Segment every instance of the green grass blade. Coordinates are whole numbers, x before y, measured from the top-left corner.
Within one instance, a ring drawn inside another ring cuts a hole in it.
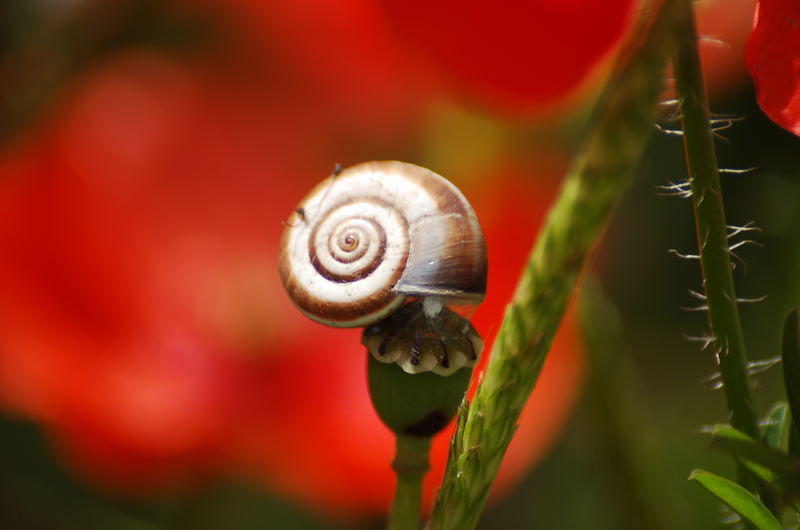
[[[688,479],[695,481],[741,516],[760,530],[784,530],[780,523],[764,505],[761,501],[746,489],[729,480],[709,472],[701,470],[694,470]]]

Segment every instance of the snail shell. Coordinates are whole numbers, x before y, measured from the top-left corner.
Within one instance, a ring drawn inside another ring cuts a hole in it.
[[[315,187],[303,200],[287,222],[282,241],[279,268],[283,284],[294,304],[310,318],[321,323],[338,327],[368,326],[385,318],[401,306],[407,297],[439,297],[446,303],[461,305],[478,304],[485,296],[487,265],[485,241],[475,213],[463,195],[453,184],[430,170],[411,164],[394,161],[377,161],[359,164],[336,173]]]

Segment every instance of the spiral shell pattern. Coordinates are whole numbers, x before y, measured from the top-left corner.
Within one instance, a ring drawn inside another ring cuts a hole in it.
[[[473,210],[458,189],[442,177],[422,167],[394,161],[361,163],[332,176],[316,186],[301,203],[287,222],[282,242],[279,266],[282,281],[293,302],[304,314],[321,323],[339,327],[354,327],[370,325],[386,317],[398,308],[408,296],[437,296],[463,304],[479,303],[485,293],[486,273],[486,252],[482,233]]]

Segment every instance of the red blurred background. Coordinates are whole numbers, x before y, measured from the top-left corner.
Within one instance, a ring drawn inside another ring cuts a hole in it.
[[[607,2],[486,1],[344,0],[339,2],[226,0],[33,3],[10,1],[3,43],[3,113],[0,163],[0,399],[6,415],[41,423],[61,460],[82,480],[116,495],[175,495],[228,476],[242,477],[309,510],[340,518],[380,516],[392,496],[392,437],[370,409],[358,332],[329,329],[308,321],[293,309],[279,284],[276,262],[282,222],[305,192],[334,167],[372,159],[400,159],[425,165],[455,181],[471,200],[486,231],[490,263],[489,292],[474,321],[490,345],[529,249],[580,133],[578,126],[601,86],[615,47],[634,19],[638,6],[630,0]],[[555,441],[580,390],[583,366],[575,324],[570,317],[564,325],[502,470],[496,491],[511,489]],[[721,93],[744,78],[740,51],[752,19],[752,1],[740,0],[735,10],[710,1],[700,29],[728,42],[728,50],[709,47],[711,91]],[[427,495],[430,501],[444,465],[448,432],[437,437]]]

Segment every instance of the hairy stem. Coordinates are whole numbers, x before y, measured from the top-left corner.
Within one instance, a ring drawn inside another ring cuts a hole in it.
[[[683,132],[684,147],[695,215],[696,228],[703,282],[713,347],[720,372],[732,426],[756,439],[760,438],[755,411],[751,397],[746,354],[733,278],[730,246],[708,102],[699,55],[694,11],[690,0],[685,0],[682,4],[676,33],[677,45],[674,68]],[[753,491],[758,491],[757,481],[743,466],[738,465],[739,483]],[[768,493],[764,499],[769,505],[773,504]]]
[[[706,94],[698,51],[694,15],[690,0],[681,1],[681,17],[677,32],[678,47],[674,62],[674,67],[683,131],[684,146],[695,214],[699,253],[711,332],[733,426],[754,438],[759,438],[756,416],[751,399],[746,365],[747,361],[733,278],[723,199]]]
[[[691,1],[685,0],[681,4],[681,17],[677,32],[678,46],[675,58],[675,72],[683,131],[683,141],[691,186],[704,287],[708,308],[708,317],[717,359],[731,416],[731,425],[757,439],[759,435],[747,374],[747,362],[733,278],[724,205],[706,93],[697,45],[697,35]]]
[[[420,526],[421,506],[424,478],[429,468],[429,455],[431,439],[426,437],[419,437],[403,435],[398,435],[396,441],[396,455],[392,465],[397,477],[396,491],[389,516],[388,530],[418,530]]]
[[[644,148],[656,115],[656,102],[662,88],[663,70],[672,48],[672,20],[677,0],[666,0],[654,18],[644,23],[625,50],[597,110],[585,140],[575,159],[535,246],[514,297],[507,310],[483,380],[470,406],[462,409],[457,430],[452,442],[445,478],[436,503],[431,528],[467,530],[475,527],[507,447],[515,431],[519,415],[535,384],[579,273],[625,189]]]

